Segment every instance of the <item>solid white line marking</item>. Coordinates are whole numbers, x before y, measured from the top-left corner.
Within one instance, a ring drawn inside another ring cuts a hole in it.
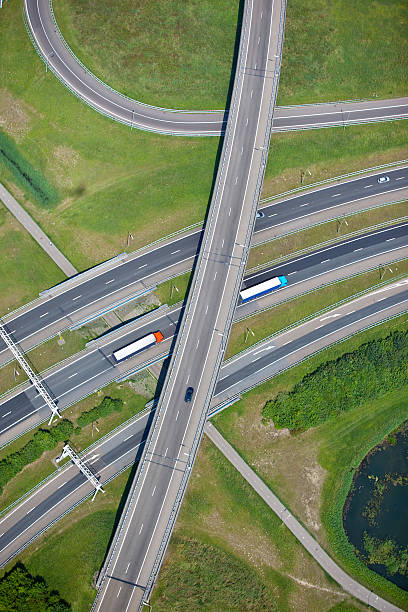
[[[179,249],[177,250],[170,253],[171,254],[175,254],[181,251],[181,249]]]
[[[156,490],[156,485],[155,485],[151,496],[153,496]]]
[[[122,587],[121,585],[120,587],[117,594],[117,599],[119,597]]]
[[[217,272],[215,272],[214,279],[215,280],[217,276]]]
[[[359,248],[354,250],[353,252],[355,252],[363,250],[363,247],[361,247]]]
[[[196,346],[196,348],[198,348],[200,341],[200,339],[198,339]]]
[[[368,185],[364,186],[364,188],[368,188],[373,186],[373,184]]]
[[[308,205],[308,203],[303,203],[305,204],[301,204],[300,207],[303,207]]]
[[[275,216],[279,213],[274,213],[270,215],[268,215],[268,218],[270,218]]]
[[[323,259],[321,263],[325,263],[331,260],[329,259],[325,259],[324,261]]]
[[[253,355],[257,355],[265,351],[271,350],[276,347],[273,345],[269,345],[265,347],[260,349],[259,351],[253,353]]]
[[[74,298],[72,298],[72,301],[74,301],[82,297],[83,296],[79,295]]]
[[[123,440],[123,441],[127,441],[129,439],[134,435],[132,434],[130,435]]]
[[[147,267],[148,264],[145,264],[141,266],[140,265],[138,269],[140,269],[146,267]]]
[[[30,513],[35,509],[35,505],[34,507],[29,510],[28,510],[26,514],[28,515]]]
[[[404,176],[400,177],[398,177],[394,180],[401,180],[405,178]]]
[[[10,411],[8,412],[3,415],[2,414],[2,418],[4,418],[10,414],[11,414],[12,411]]]
[[[253,90],[251,90],[251,95],[250,93],[251,100],[253,96]]]
[[[238,180],[238,175],[235,179],[235,184],[237,184]]]
[[[248,123],[248,118],[246,118],[246,122],[245,124],[247,127]]]
[[[65,482],[63,483],[56,488],[59,489],[66,484]]]
[[[396,238],[392,237],[394,238],[387,239],[386,242],[388,242],[393,240]]]
[[[231,210],[232,210],[230,206],[229,211],[229,217],[231,214]]]
[[[167,456],[168,448],[167,446],[165,453],[164,452],[164,456]]]
[[[292,271],[294,272],[288,273],[288,276],[294,274],[298,272],[296,271]]]
[[[42,318],[48,314],[50,313],[47,312],[41,315],[40,316],[39,318]]]
[[[341,195],[341,193],[338,193],[331,196],[332,197],[336,197]]]
[[[126,569],[125,573],[127,573],[130,565],[130,562],[129,562]]]
[[[72,375],[68,376],[68,379],[70,379],[76,376],[77,375],[79,374],[77,373],[73,373]]]
[[[107,285],[115,281],[115,279],[112,279],[108,281],[105,283]]]
[[[140,535],[143,528],[143,522],[142,524],[139,531],[139,535]]]
[[[209,306],[208,303],[205,310],[205,314],[207,314]]]
[[[177,421],[179,415],[179,411],[178,410],[175,420]]]

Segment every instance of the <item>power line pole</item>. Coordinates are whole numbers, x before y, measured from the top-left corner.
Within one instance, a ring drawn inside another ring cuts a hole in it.
[[[246,328],[245,338],[244,343],[246,343],[248,339],[249,334],[252,334],[253,338],[255,335],[252,329],[248,327],[249,328]]]
[[[339,234],[342,226],[344,223],[347,227],[348,225],[348,223],[345,217],[343,216],[344,217],[339,217],[337,220],[337,234]]]

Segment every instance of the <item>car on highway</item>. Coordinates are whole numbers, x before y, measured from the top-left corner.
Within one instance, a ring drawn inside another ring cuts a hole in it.
[[[384,183],[389,182],[390,179],[389,176],[382,176],[378,178],[377,181],[380,184]]]
[[[185,401],[186,403],[190,403],[194,392],[194,388],[190,386],[190,387],[187,388],[185,395]]]
[[[265,216],[265,213],[261,211],[258,211],[256,215],[256,217],[257,219],[262,218],[266,217]]]

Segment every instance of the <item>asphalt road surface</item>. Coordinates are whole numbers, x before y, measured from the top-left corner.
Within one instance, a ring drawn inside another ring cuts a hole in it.
[[[380,253],[384,255],[408,246],[408,221],[361,235],[318,250],[297,258],[286,261],[278,266],[270,267],[256,274],[245,277],[243,286],[251,286],[278,275],[286,275],[289,281],[289,286],[273,292],[274,300],[285,299],[288,287],[299,285],[299,292],[303,291],[304,283],[313,278],[324,275],[325,277],[331,272],[374,257]],[[60,367],[57,372],[44,377],[44,382],[61,409],[78,401],[86,395],[118,378],[118,370],[112,354],[115,350],[144,335],[159,330],[170,343],[178,328],[181,308],[163,314],[159,311],[154,319],[144,323],[142,318],[138,329],[127,333],[124,327],[122,338],[111,341],[107,338],[106,343],[74,361]],[[11,435],[18,425],[19,434],[34,423],[33,417],[43,420],[48,419],[49,411],[43,400],[32,386],[13,397],[0,403],[0,441],[5,442],[5,435]],[[257,310],[257,299],[237,308],[235,318],[239,319],[248,313],[248,309]],[[170,344],[167,342],[165,350],[169,350]],[[149,359],[147,351],[145,359]],[[143,358],[144,353],[139,355]]]
[[[122,289],[141,283],[153,284],[154,275],[187,260],[192,261],[197,252],[203,230],[198,231],[173,241],[139,257],[118,264],[114,269],[103,271],[98,275],[62,292],[31,308],[26,309],[7,322],[7,329],[17,343],[32,338],[32,346],[38,342],[36,335],[60,321],[62,330],[68,326],[70,317],[87,307],[94,305],[96,310],[101,299],[111,298],[113,303]],[[323,188],[311,193],[306,193],[262,208],[265,217],[256,219],[255,232],[260,233],[272,227],[278,227],[293,220],[307,217],[317,212],[338,207],[343,204],[373,195],[398,192],[401,188],[408,187],[408,167],[381,173],[368,177],[360,178],[338,185]],[[386,174],[391,181],[380,185],[377,179]],[[0,353],[6,350],[4,343],[0,339]]]
[[[406,311],[408,303],[408,285],[406,281],[385,287],[359,299],[335,309],[303,325],[282,333],[253,347],[244,353],[233,358],[223,365],[211,411],[217,411],[217,405],[233,394],[238,394],[279,372],[318,349],[372,324],[395,314],[398,308],[400,312]],[[2,566],[23,547],[63,514],[71,509],[92,492],[92,488],[75,466],[70,464],[39,488],[21,504],[17,506],[0,520],[0,565]],[[152,416],[150,412],[146,412],[108,438],[87,451],[82,458],[103,483],[126,467],[132,464],[141,451],[141,447],[146,439]]]
[[[269,149],[270,129],[279,78],[285,11],[285,0],[271,4],[268,0],[246,0],[244,10],[239,54],[230,111],[211,202],[197,264],[168,370],[147,442],[99,582],[99,591],[93,608],[97,611],[114,609],[139,610],[149,595],[159,569],[195,459],[225,348],[246,263]],[[192,387],[194,391],[190,404],[185,401],[186,387]]]
[[[25,0],[25,11],[27,20],[36,48],[48,66],[62,83],[81,99],[97,111],[115,120],[130,126],[145,130],[167,134],[180,135],[218,135],[225,129],[227,114],[223,111],[207,111],[195,112],[177,111],[150,106],[124,96],[103,83],[87,70],[72,53],[62,38],[51,11],[49,0]],[[408,117],[408,98],[357,102],[347,102],[328,104],[305,105],[298,107],[283,107],[276,110],[273,122],[273,131],[280,131],[326,127],[374,121],[398,119]]]

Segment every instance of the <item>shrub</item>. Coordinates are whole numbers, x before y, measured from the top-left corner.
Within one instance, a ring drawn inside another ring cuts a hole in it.
[[[100,418],[105,417],[109,415],[114,411],[121,412],[123,405],[123,401],[118,398],[113,399],[109,397],[105,397],[100,404],[88,411],[83,413],[78,419],[78,426],[83,427]]]
[[[385,338],[373,340],[362,345],[352,353],[344,354],[336,360],[324,363],[297,383],[291,391],[279,393],[274,400],[267,402],[263,410],[263,417],[267,420],[273,420],[276,428],[302,429],[319,425],[334,415],[358,406],[367,401],[378,397],[390,389],[398,389],[407,383],[408,332],[396,331]]]

